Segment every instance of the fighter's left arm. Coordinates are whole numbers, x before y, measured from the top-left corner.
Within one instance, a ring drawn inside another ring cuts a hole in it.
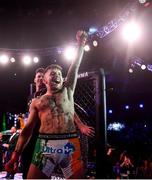
[[[82,122],[77,114],[75,112],[74,117],[74,121],[77,126],[82,134],[84,134],[90,137],[93,137],[95,135],[95,131],[93,127],[87,125]]]
[[[78,71],[80,66],[80,64],[82,60],[84,52],[84,48],[87,38],[87,33],[84,31],[78,31],[76,35],[76,37],[78,45],[77,53],[77,57],[72,63],[70,66],[70,67],[67,74],[66,81],[65,85],[68,87],[74,92],[77,80]]]

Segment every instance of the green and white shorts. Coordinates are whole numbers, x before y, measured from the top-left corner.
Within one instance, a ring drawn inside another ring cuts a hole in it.
[[[65,178],[68,178],[83,167],[83,163],[81,155],[80,145],[79,138],[78,138],[76,133],[72,133],[74,134],[61,134],[57,135],[49,134],[40,134],[37,140],[32,160],[32,164],[33,164],[41,170],[47,177],[51,177],[53,171],[56,166],[60,167],[62,171]]]

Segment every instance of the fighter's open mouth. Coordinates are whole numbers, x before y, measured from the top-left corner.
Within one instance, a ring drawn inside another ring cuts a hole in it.
[[[60,79],[55,79],[51,81],[53,82],[51,83],[58,84],[60,83]]]

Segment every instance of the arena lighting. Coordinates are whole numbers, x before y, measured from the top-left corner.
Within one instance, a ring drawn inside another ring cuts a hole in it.
[[[150,0],[138,0],[140,4],[142,4],[144,7],[148,7],[150,4]]]
[[[132,61],[130,66],[128,70],[129,73],[133,73],[135,71],[133,70],[135,66],[134,61]]]
[[[141,67],[142,70],[145,70],[146,69],[146,65],[142,64]]]
[[[11,57],[10,60],[10,62],[14,63],[15,62],[15,58],[13,57]]]
[[[88,44],[84,46],[84,50],[87,52],[90,51],[90,46]]]
[[[93,42],[93,46],[96,47],[98,46],[98,43],[95,39]]]
[[[63,53],[64,53],[64,57],[69,61],[74,60],[76,58],[77,52],[75,47],[71,46],[67,47],[66,47]]]
[[[113,113],[112,109],[109,109],[108,113],[109,111],[109,114],[111,114]]]
[[[139,107],[142,108],[145,106],[143,104],[139,104]]]
[[[9,61],[9,59],[7,55],[1,55],[0,58],[0,63],[3,64],[7,64]]]
[[[129,68],[128,72],[131,73],[133,73],[133,69],[131,68]]]
[[[57,49],[57,53],[60,54],[62,54],[63,50],[63,48],[59,47]]]
[[[91,35],[97,32],[97,28],[95,27],[90,27],[88,33],[88,35]]]
[[[122,31],[123,38],[130,43],[137,41],[140,37],[141,35],[141,30],[139,26],[139,24],[138,26],[135,22],[131,22],[126,24],[125,24]]]
[[[115,123],[110,123],[108,126],[107,130],[114,131],[119,131],[125,128],[125,125],[121,123],[117,122],[113,122]]]
[[[89,28],[88,33],[88,39],[92,39],[92,38],[96,37],[99,39],[101,39],[113,32],[116,29],[120,27],[123,23],[127,21],[130,16],[131,16],[138,10],[139,4],[138,0],[131,0],[131,1],[127,3],[127,4],[118,15],[118,16],[106,23],[104,26],[99,24],[99,26],[97,27],[93,27],[93,26]],[[33,52],[33,54],[37,54],[43,56],[54,55],[54,51],[55,52],[59,54],[62,54],[64,49],[64,47],[62,46],[58,46],[56,47],[52,47],[36,49],[31,49],[30,52],[34,51]],[[19,56],[25,52],[27,52],[30,50],[28,49],[16,49],[0,48],[1,51],[6,51],[17,55],[18,56]]]
[[[130,58],[131,63],[131,67],[134,68],[137,66],[139,66],[141,69],[141,65],[143,69],[144,68],[146,67],[142,66],[143,64],[144,66],[144,61],[140,58],[136,56]]]
[[[139,5],[138,1],[133,1],[133,0],[129,2],[123,9],[118,16],[119,17],[117,17],[110,21],[105,25],[103,26],[99,26],[97,30],[93,33],[92,29],[91,31],[90,29],[91,33],[89,34],[89,32],[87,33],[91,36],[91,37],[96,36],[99,38],[103,38],[112,32],[116,29],[123,23],[137,10],[138,10],[138,3]]]
[[[130,108],[129,105],[125,105],[125,109],[128,110]]]
[[[24,65],[30,65],[31,63],[31,57],[29,56],[24,56],[22,60]]]
[[[98,28],[94,27],[90,27],[88,33],[88,39],[92,39],[94,37],[98,37],[96,38],[101,39],[113,32],[114,30],[118,28],[125,22],[126,22],[131,15],[138,10],[139,4],[140,3],[136,0],[133,0],[127,3],[127,4],[122,10],[117,17],[113,19],[108,22],[103,26],[104,25],[99,25]],[[37,49],[31,49],[30,52],[32,52],[42,56],[54,55],[54,51],[55,52],[62,55],[64,48],[63,46],[58,46],[56,47],[52,47]],[[18,56],[19,56],[25,52],[29,51],[29,49],[16,49],[0,48],[1,51],[5,50],[6,51],[17,55]]]
[[[33,60],[34,63],[38,63],[39,62],[39,58],[38,57],[34,57]]]
[[[142,4],[146,3],[147,0],[140,0],[138,1]]]
[[[136,56],[132,57],[131,56],[130,62],[131,60],[131,69],[133,69],[137,66],[138,66],[143,70],[147,69],[148,71],[152,71],[152,65],[150,64],[148,64],[148,65],[144,63],[144,60]]]
[[[140,67],[142,66],[142,62],[139,62],[137,59],[136,61],[135,59],[134,64]]]
[[[152,72],[152,65],[150,63],[148,66],[147,64],[147,69]]]

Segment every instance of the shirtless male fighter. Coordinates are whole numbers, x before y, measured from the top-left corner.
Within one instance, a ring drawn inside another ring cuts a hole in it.
[[[27,177],[29,179],[41,179],[50,178],[53,171],[56,165],[59,165],[62,170],[63,174],[65,178],[83,178],[83,163],[81,155],[79,138],[76,132],[76,127],[74,121],[74,97],[73,97],[77,79],[78,70],[83,56],[84,50],[84,46],[86,42],[87,38],[86,32],[82,31],[78,31],[76,36],[78,44],[78,54],[76,59],[72,63],[68,71],[67,75],[66,80],[63,85],[62,68],[57,65],[51,65],[46,68],[44,74],[44,82],[48,91],[40,97],[33,99],[33,100],[30,106],[30,112],[27,123],[22,131],[20,135],[14,152],[12,156],[10,161],[6,164],[5,168],[10,171],[15,171],[17,166],[18,159],[24,148],[32,135],[33,131],[38,119],[40,119],[40,123],[39,134],[35,147],[35,149],[31,165],[30,166]]]

